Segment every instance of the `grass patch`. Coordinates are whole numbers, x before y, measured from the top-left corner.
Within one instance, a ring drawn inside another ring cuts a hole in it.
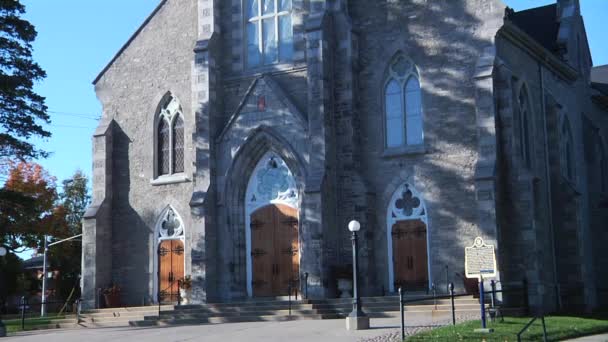
[[[21,319],[2,320],[6,327],[8,333],[12,333],[22,331],[35,330],[41,327],[45,327],[52,324],[52,320],[57,319],[62,319],[66,316],[46,316],[48,317],[29,318],[25,319],[24,324],[24,329],[22,329]]]
[[[477,333],[473,330],[481,327],[480,321],[471,321],[453,326],[448,326],[425,332],[406,338],[406,341],[510,341],[517,341],[517,333],[529,322],[531,318],[511,317],[505,317],[504,322],[497,321],[493,323],[488,321],[487,328],[493,328],[495,332],[488,334]],[[549,340],[554,341],[603,333],[608,333],[608,320],[604,319],[562,316],[551,316],[545,318],[548,337]],[[543,332],[542,328],[542,324],[540,320],[536,320],[522,335],[522,341],[542,341]]]

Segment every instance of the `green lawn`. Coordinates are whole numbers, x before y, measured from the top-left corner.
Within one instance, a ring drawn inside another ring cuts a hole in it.
[[[26,330],[34,330],[40,326],[45,326],[51,324],[51,320],[56,319],[61,319],[65,316],[49,316],[42,318],[26,318],[24,326]],[[22,331],[21,326],[21,319],[13,319],[11,320],[2,320],[6,326],[8,333],[19,332],[17,331]]]
[[[488,322],[488,328],[493,328],[495,332],[488,334],[477,333],[473,330],[481,327],[480,321],[472,321],[456,325],[439,328],[412,336],[406,339],[406,341],[503,341],[517,341],[517,334],[530,320],[530,318],[510,317],[506,317],[503,323],[498,320],[494,323]],[[608,333],[608,320],[604,319],[561,316],[545,317],[548,338],[551,342],[571,338],[602,333]],[[541,321],[536,319],[535,323],[522,335],[522,341],[542,341],[543,334]]]

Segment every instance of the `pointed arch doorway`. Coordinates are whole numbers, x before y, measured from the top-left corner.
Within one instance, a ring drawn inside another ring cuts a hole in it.
[[[184,225],[181,217],[177,214],[173,208],[169,206],[163,212],[156,225],[156,235],[155,262],[157,274],[154,284],[154,291],[158,302],[163,303],[174,303],[178,302],[179,290],[178,280],[182,279],[185,274],[185,244]]]
[[[404,290],[428,290],[430,282],[430,266],[428,254],[428,223],[426,207],[420,195],[411,185],[406,183],[401,186],[392,196],[387,215],[387,234],[389,277],[389,289],[392,293],[402,286]]]
[[[247,291],[249,297],[267,297],[287,295],[290,287],[295,288],[299,287],[299,268],[300,260],[299,237],[299,195],[293,174],[283,159],[273,152],[269,152],[260,159],[249,180],[245,199],[246,221]]]

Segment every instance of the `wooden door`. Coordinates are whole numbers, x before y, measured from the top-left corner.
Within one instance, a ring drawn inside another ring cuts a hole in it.
[[[178,280],[184,277],[184,251],[183,242],[179,240],[164,240],[159,245],[159,300],[162,302],[177,302],[179,290]]]
[[[269,205],[254,212],[251,217],[251,232],[252,280],[253,295],[257,297],[287,295],[290,282],[293,288],[299,287],[299,253],[298,230],[297,210],[284,205]]]
[[[260,296],[264,297],[273,295],[273,284],[275,271],[274,238],[274,206],[267,206],[258,210],[252,214],[250,226],[251,230],[251,247],[252,269],[252,288],[254,292],[254,296]]]
[[[299,250],[297,213],[296,209],[286,206],[277,206],[275,212],[275,248],[277,268],[275,278],[273,292],[279,295],[287,295],[289,287],[294,288],[298,288],[299,276]]]
[[[402,285],[405,290],[424,290],[428,289],[428,274],[426,224],[419,220],[410,220],[396,222],[392,228],[393,259],[395,284],[395,289]]]

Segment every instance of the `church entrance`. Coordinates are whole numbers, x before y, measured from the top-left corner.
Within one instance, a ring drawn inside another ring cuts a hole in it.
[[[157,277],[155,278],[153,292],[158,301],[162,303],[176,303],[178,299],[179,288],[178,281],[184,277],[185,273],[185,228],[182,220],[178,213],[169,205],[163,211],[156,224],[156,239],[154,255],[154,272],[157,272]]]
[[[388,287],[390,292],[397,291],[400,286],[406,291],[419,290],[429,290],[431,281],[429,271],[430,267],[429,256],[429,223],[426,206],[422,197],[410,183],[404,183],[394,193],[389,203],[386,222],[387,226],[386,232],[387,244]]]
[[[392,231],[393,253],[394,283],[396,288],[401,287],[405,290],[426,290],[428,282],[427,241],[426,224],[420,220],[397,221],[393,226]]]
[[[288,295],[290,288],[298,288],[299,260],[298,224],[296,209],[283,205],[268,205],[253,213],[251,219],[251,238],[253,278],[252,285],[254,297],[262,297]]]
[[[299,239],[299,210],[300,200],[299,193],[294,176],[284,160],[276,153],[271,151],[265,154],[258,162],[249,179],[245,200],[245,218],[247,277],[247,294],[251,297],[267,297],[288,295],[290,286],[293,292],[299,287],[300,258]]]
[[[178,240],[165,240],[160,242],[158,251],[159,257],[159,299],[161,303],[173,303],[178,301],[179,288],[178,281],[184,277],[184,246],[182,241]]]

